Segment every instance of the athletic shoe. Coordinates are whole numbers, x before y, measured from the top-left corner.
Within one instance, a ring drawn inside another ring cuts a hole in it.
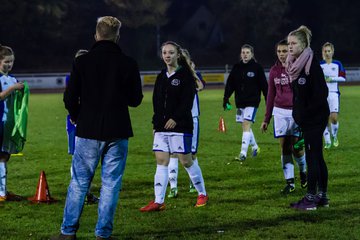
[[[311,210],[315,210],[317,209],[317,205],[315,203],[313,199],[313,201],[309,200],[305,195],[300,201],[293,203],[290,204],[290,207],[295,209],[307,211]]]
[[[326,197],[322,197],[321,195],[317,194],[314,199],[314,201],[317,207],[329,207],[329,199]]]
[[[96,204],[99,202],[99,198],[94,195],[95,194],[89,193],[86,198],[85,203],[89,205]]]
[[[178,189],[176,188],[171,188],[169,193],[167,197],[170,198],[177,198],[178,194]]]
[[[325,143],[324,149],[327,150],[329,150],[331,147],[331,143]]]
[[[0,196],[0,202],[2,202],[6,201],[7,197],[5,196]]]
[[[54,236],[49,239],[51,240],[76,240],[76,235],[69,235],[59,234],[61,235]]]
[[[140,209],[141,212],[148,212],[157,211],[161,211],[165,209],[165,205],[163,202],[162,204],[156,203],[153,201],[152,200],[149,204],[141,208]]]
[[[281,190],[281,193],[286,195],[291,193],[295,191],[295,186],[289,185],[291,184],[287,184],[283,190]]]
[[[334,136],[333,141],[333,145],[334,147],[338,147],[339,146],[339,142],[336,136],[335,138]]]
[[[208,201],[209,198],[207,194],[206,196],[202,194],[200,194],[197,199],[197,204],[196,202],[195,207],[202,207],[206,205]]]
[[[260,155],[260,147],[259,147],[255,149],[252,149],[252,157],[256,157],[259,153]]]
[[[7,192],[6,195],[7,193],[6,197],[6,201],[23,201],[24,199],[22,196],[15,194],[11,192]]]
[[[246,156],[242,154],[241,154],[237,157],[235,157],[235,160],[240,161],[245,161],[246,160]]]
[[[189,193],[196,193],[197,191],[195,187],[191,181],[190,182],[189,189]]]
[[[307,186],[307,177],[306,172],[300,172],[300,180],[301,186],[302,188],[306,188]]]

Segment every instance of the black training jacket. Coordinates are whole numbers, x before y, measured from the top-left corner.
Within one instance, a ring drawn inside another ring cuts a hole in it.
[[[253,58],[246,64],[242,62],[235,64],[232,69],[227,80],[225,88],[224,97],[225,99],[229,99],[234,91],[235,93],[235,102],[237,108],[252,107],[258,107],[260,102],[261,92],[262,92],[266,101],[268,86],[264,71],[261,65],[256,62]]]
[[[153,119],[153,127],[156,132],[169,132],[192,133],[193,127],[193,123],[191,111],[196,90],[195,81],[190,71],[183,67],[180,67],[169,79],[166,74],[166,70],[161,71],[156,80],[153,93],[153,108],[154,112]],[[165,123],[171,118],[176,122],[176,128],[169,130],[164,129]]]
[[[306,75],[304,68],[298,78],[292,82],[293,94],[293,116],[295,121],[302,129],[304,131],[310,130],[325,126],[328,120],[328,117],[330,113],[328,104],[327,100],[328,94],[328,88],[326,84],[324,75],[319,63],[314,57],[311,64],[310,71],[309,75]]]

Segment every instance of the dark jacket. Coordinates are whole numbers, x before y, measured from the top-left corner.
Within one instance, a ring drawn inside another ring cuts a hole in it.
[[[314,57],[311,64],[310,71],[309,75],[306,75],[304,68],[298,78],[292,82],[293,94],[293,116],[295,121],[302,129],[304,131],[325,127],[328,120],[329,112],[330,114],[328,103],[327,101],[328,91],[323,72],[320,66],[318,61]]]
[[[63,100],[72,120],[76,122],[77,126],[77,136],[84,138],[106,141],[122,138],[129,138],[133,135],[128,106],[135,107],[141,103],[143,97],[141,84],[141,80],[137,64],[133,59],[123,54],[119,46],[113,42],[109,41],[97,41],[87,54],[77,57],[74,62],[69,81],[65,91]]]
[[[260,102],[261,90],[266,101],[268,86],[264,71],[261,65],[257,63],[253,58],[247,63],[240,62],[234,65],[230,73],[226,83],[224,95],[224,99],[229,99],[235,90],[235,102],[237,108],[254,107],[258,107]]]
[[[154,88],[153,95],[153,108],[154,112],[153,119],[153,127],[156,132],[169,132],[192,133],[193,127],[193,123],[191,111],[196,90],[195,80],[190,71],[181,66],[169,79],[166,74],[166,70],[163,70],[157,77]],[[174,129],[168,130],[164,129],[165,123],[171,118],[177,123]]]

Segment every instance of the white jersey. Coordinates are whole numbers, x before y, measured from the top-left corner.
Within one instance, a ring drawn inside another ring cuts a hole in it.
[[[198,117],[200,114],[199,104],[199,100],[198,93],[196,93],[194,97],[193,105],[192,108],[191,113],[192,111],[192,117]]]
[[[326,77],[330,77],[331,81],[327,83],[328,88],[330,93],[331,92],[335,92],[339,93],[338,84],[338,82],[344,82],[346,77],[346,75],[345,70],[340,61],[336,60],[334,60],[329,64],[324,61],[324,60],[320,62],[320,65],[323,70],[324,75],[326,79]]]
[[[5,91],[6,90],[11,86],[17,83],[17,79],[9,75],[1,75],[0,73],[1,91]],[[4,100],[4,107],[3,111],[2,120],[3,121],[5,122],[7,119],[7,114],[9,110],[13,105],[13,101],[14,101],[13,97],[9,96]]]

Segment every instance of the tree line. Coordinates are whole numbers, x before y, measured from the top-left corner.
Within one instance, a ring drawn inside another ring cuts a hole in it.
[[[327,41],[334,43],[336,49],[335,56],[347,66],[358,66],[360,34],[358,30],[360,19],[357,12],[360,7],[360,2],[347,0],[342,1],[326,0],[311,1],[279,0],[199,0],[195,1],[189,0],[176,1],[166,0],[61,0],[1,0],[0,44],[12,46],[16,55],[15,72],[69,71],[74,54],[79,49],[89,49],[94,42],[93,36],[97,17],[111,15],[118,17],[122,22],[120,45],[127,54],[138,60],[141,70],[149,70],[158,69],[162,64],[158,57],[160,43],[167,40],[174,40],[189,50],[197,65],[201,67],[223,67],[226,63],[231,65],[238,60],[241,45],[247,43],[254,46],[256,59],[265,66],[270,66],[275,59],[274,46],[277,41],[286,37],[287,33],[301,25],[307,25],[313,32],[312,47],[319,58],[321,45]]]

